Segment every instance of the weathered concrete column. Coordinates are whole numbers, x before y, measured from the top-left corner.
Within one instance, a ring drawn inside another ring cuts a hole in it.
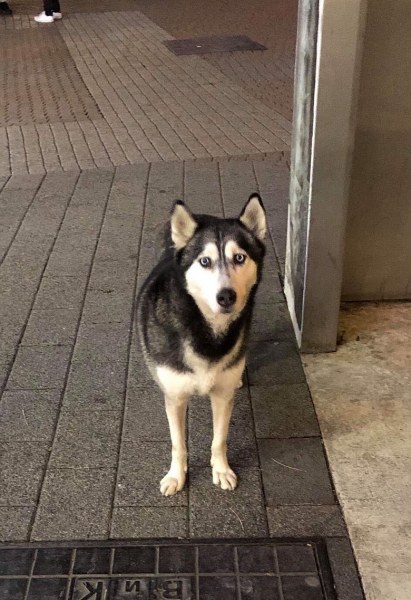
[[[366,0],[300,0],[294,100],[294,118],[285,286],[286,296],[300,348],[305,353],[335,350],[341,289],[346,212],[353,145],[362,42],[366,11]]]

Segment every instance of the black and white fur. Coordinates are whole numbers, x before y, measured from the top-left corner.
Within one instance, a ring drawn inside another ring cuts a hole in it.
[[[137,324],[144,357],[153,377],[164,393],[172,446],[172,456],[170,470],[160,482],[161,493],[169,497],[184,488],[187,467],[187,455],[185,435],[186,408],[191,395],[209,395],[212,404],[214,434],[211,449],[211,463],[214,483],[225,490],[234,490],[238,480],[227,461],[227,437],[235,390],[240,386],[245,363],[245,355],[255,293],[260,280],[265,250],[263,242],[266,231],[265,213],[260,197],[254,193],[246,203],[238,219],[223,219],[205,215],[193,215],[180,200],[174,204],[168,228],[166,248],[162,257],[143,285],[137,301]]]

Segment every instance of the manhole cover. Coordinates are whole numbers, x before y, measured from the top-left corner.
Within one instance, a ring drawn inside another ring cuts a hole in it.
[[[192,600],[335,600],[325,548],[321,542],[282,542],[264,541],[249,543],[220,542],[216,543],[187,543],[107,544],[88,543],[72,545],[32,545],[0,548],[0,598],[36,600],[126,600],[157,600],[161,599]]]
[[[216,36],[185,39],[167,40],[163,42],[167,48],[177,55],[205,54],[208,53],[259,50],[267,50],[264,46],[255,42],[246,36],[242,35],[235,35],[233,36]]]

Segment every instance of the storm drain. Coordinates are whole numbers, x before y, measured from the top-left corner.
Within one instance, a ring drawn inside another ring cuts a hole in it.
[[[267,50],[264,46],[252,40],[248,37],[244,35],[233,35],[229,36],[216,36],[182,39],[166,40],[163,42],[167,48],[177,55],[203,54],[219,52],[247,51],[260,50]]]
[[[278,542],[269,541],[250,543],[203,543],[193,542],[146,544],[127,543],[98,545],[89,543],[66,546],[48,545],[0,548],[0,598],[19,600],[155,600],[163,599],[192,600],[336,600],[325,548],[321,542]]]

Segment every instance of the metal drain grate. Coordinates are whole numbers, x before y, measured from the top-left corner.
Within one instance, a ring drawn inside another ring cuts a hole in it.
[[[79,544],[67,546],[42,545],[0,549],[0,597],[16,600],[52,600],[56,599],[83,600],[154,600],[163,599],[186,600],[335,600],[334,592],[325,549],[321,542],[277,542],[268,541],[251,543],[239,542],[200,543],[194,542],[146,544]]]
[[[170,51],[177,55],[203,54],[219,52],[247,51],[258,50],[267,50],[264,46],[255,42],[245,35],[235,35],[233,36],[216,36],[185,39],[166,40],[163,42]]]

